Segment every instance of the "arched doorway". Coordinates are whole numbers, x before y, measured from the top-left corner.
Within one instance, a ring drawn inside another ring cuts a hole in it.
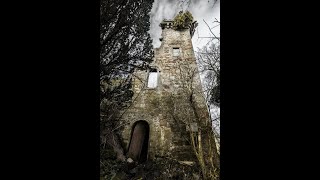
[[[128,150],[128,157],[132,158],[134,161],[143,162],[147,160],[148,154],[149,134],[149,125],[146,121],[142,121],[142,120],[134,123],[133,128],[132,126],[131,137],[130,142]]]

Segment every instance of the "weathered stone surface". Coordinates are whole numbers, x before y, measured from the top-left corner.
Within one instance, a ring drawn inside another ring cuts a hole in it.
[[[181,161],[194,161],[195,157],[193,150],[188,140],[189,136],[186,125],[192,122],[196,119],[195,114],[190,111],[190,105],[188,101],[190,97],[185,94],[192,88],[195,93],[194,98],[196,102],[196,109],[200,112],[199,117],[203,122],[198,122],[197,126],[199,127],[208,121],[209,116],[206,104],[202,92],[202,88],[199,75],[196,70],[198,69],[193,51],[191,37],[188,29],[180,31],[177,31],[170,28],[163,28],[162,33],[163,40],[160,47],[155,49],[155,55],[154,62],[150,65],[158,69],[158,80],[157,87],[152,89],[147,88],[148,76],[148,72],[144,71],[137,71],[133,80],[134,99],[133,104],[123,115],[123,121],[128,122],[122,129],[122,133],[123,139],[128,148],[133,126],[135,122],[142,120],[147,122],[150,128],[149,135],[148,158],[152,159],[156,157],[167,157],[174,158]],[[180,57],[173,57],[173,48],[180,48]],[[195,75],[191,77],[191,82],[189,75]]]

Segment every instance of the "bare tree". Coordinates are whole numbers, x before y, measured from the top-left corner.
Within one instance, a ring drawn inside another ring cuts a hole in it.
[[[196,56],[198,63],[200,71],[203,77],[203,85],[206,99],[208,104],[211,117],[212,121],[213,131],[215,135],[217,142],[217,146],[220,147],[220,37],[213,33],[212,29],[217,27],[221,24],[216,18],[211,28],[205,20],[203,20],[207,26],[210,32],[211,36],[205,37],[197,37],[200,38],[204,38],[208,39],[206,46],[196,51]]]
[[[180,86],[174,90],[167,90],[168,97],[163,97],[163,105],[164,111],[169,113],[172,118],[178,123],[183,124],[188,128],[184,131],[188,131],[189,137],[186,137],[192,146],[195,155],[202,172],[203,179],[219,180],[220,164],[220,156],[217,147],[215,134],[212,130],[212,124],[209,117],[208,110],[204,102],[202,89],[198,85],[201,79],[197,76],[198,72],[198,68],[195,64],[191,65],[186,61],[178,61],[177,66],[179,69]]]

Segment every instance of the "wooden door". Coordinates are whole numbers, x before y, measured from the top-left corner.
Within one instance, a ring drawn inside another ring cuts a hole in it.
[[[146,139],[147,135],[147,128],[145,124],[140,122],[138,122],[134,127],[131,138],[130,145],[128,152],[128,156],[134,160],[134,161],[138,161],[140,159],[141,153],[143,149],[144,141],[148,139]]]

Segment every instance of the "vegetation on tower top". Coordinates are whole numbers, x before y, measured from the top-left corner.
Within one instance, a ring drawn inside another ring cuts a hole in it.
[[[193,18],[192,14],[188,11],[185,12],[181,11],[180,10],[179,14],[177,14],[173,21],[173,29],[178,30],[182,29],[186,29],[190,27],[190,26],[193,22]]]

